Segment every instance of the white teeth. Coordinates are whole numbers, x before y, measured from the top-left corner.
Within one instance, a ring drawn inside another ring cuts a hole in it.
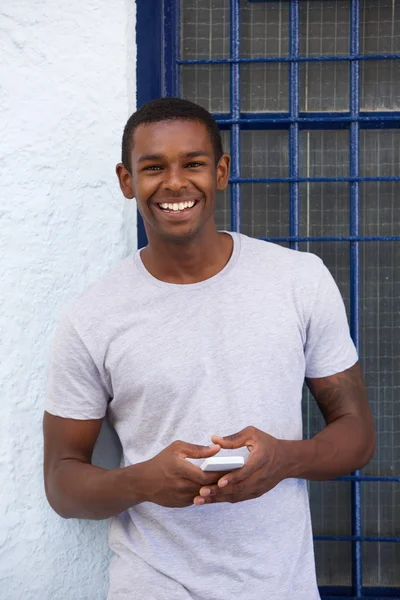
[[[165,209],[163,210],[179,211],[184,210],[188,208],[192,208],[195,204],[195,201],[186,201],[188,202],[172,203],[161,203],[159,204],[160,208]]]

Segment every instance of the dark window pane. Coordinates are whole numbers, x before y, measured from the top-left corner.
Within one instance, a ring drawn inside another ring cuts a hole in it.
[[[396,587],[400,585],[400,543],[381,543],[365,542],[362,550],[363,558],[363,584],[367,586],[392,587]]]
[[[221,113],[230,111],[229,103],[230,95],[230,74],[228,65],[183,65],[181,68],[181,96],[186,99],[190,100],[199,104],[211,112],[217,112]]]
[[[322,56],[327,55],[332,56],[349,54],[350,39],[350,3],[346,0],[326,0],[317,2],[313,1],[299,2],[300,10],[300,54],[304,56]]]
[[[361,0],[360,21],[361,21],[360,32],[360,48],[362,54],[387,54],[400,53],[400,3],[395,0]]]
[[[276,178],[287,177],[289,174],[288,159],[288,130],[256,131],[243,130],[241,133],[241,176],[248,178],[250,177],[259,178],[267,177]]]
[[[288,64],[271,63],[267,64],[259,63],[251,64],[243,63],[240,67],[240,75],[241,111],[246,112],[286,112],[289,110],[288,89]]]
[[[367,482],[363,484],[362,506],[363,510],[363,535],[370,536],[395,536],[400,537],[400,485],[392,482]]]
[[[245,1],[241,3],[241,10],[240,14],[241,20],[241,56],[244,58],[258,58],[287,56],[289,52],[289,2],[271,2],[251,3]]]
[[[386,129],[382,130],[360,130],[360,175],[368,177],[381,176],[400,176],[400,129]]]
[[[347,130],[325,130],[325,131],[313,130],[309,131],[305,130],[300,132],[300,175],[303,177],[345,177],[349,175],[349,135]]]
[[[400,181],[395,182],[362,182],[360,185],[360,213],[361,221],[360,225],[361,235],[368,236],[396,236],[400,235]]]
[[[289,234],[289,184],[241,184],[241,229],[242,233],[255,237],[287,237]]]
[[[199,2],[196,0],[181,0],[181,7],[182,22],[181,31],[181,58],[188,59],[228,58],[230,50],[230,17],[229,0],[213,0],[210,2]]]
[[[332,536],[351,535],[351,488],[349,482],[339,481],[334,482],[310,482],[309,486],[310,500],[312,515],[313,531],[314,535],[328,535]]]
[[[347,61],[333,62],[322,62],[300,63],[300,99],[301,111],[309,112],[344,111],[349,111],[349,65]]]
[[[318,584],[322,586],[351,586],[351,570],[352,566],[351,549],[351,543],[346,542],[324,541],[316,541],[314,545],[315,549],[315,556]]]
[[[300,189],[300,234],[304,237],[344,237],[349,235],[349,183],[325,182],[323,183],[301,183],[299,187]]]
[[[400,235],[400,182],[385,182],[361,182],[360,187],[361,227],[362,235],[373,236],[377,235],[386,236]],[[361,130],[360,135],[360,174],[367,177],[382,176],[400,176],[400,129],[392,130]]]
[[[366,60],[361,62],[360,68],[361,72],[361,110],[368,111],[400,110],[400,60]]]

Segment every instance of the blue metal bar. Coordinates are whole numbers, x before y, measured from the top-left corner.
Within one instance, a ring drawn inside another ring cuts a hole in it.
[[[349,62],[361,60],[393,60],[400,59],[400,54],[382,54],[380,55],[336,56],[314,56],[281,57],[249,58],[239,58],[235,59],[231,58],[221,59],[195,59],[177,60],[176,63],[183,65],[194,65],[217,64],[245,63],[280,63],[303,62],[330,62],[345,61]]]
[[[382,122],[386,119],[388,121],[400,121],[400,115],[397,113],[391,113],[389,112],[383,117],[379,115],[373,116],[360,115],[354,116],[345,114],[332,116],[332,114],[312,116],[302,116],[294,117],[287,115],[282,116],[271,113],[271,116],[262,116],[254,118],[238,117],[217,118],[217,123],[221,125],[248,124],[254,125],[258,123],[314,123],[335,122],[339,123],[368,122]]]
[[[299,117],[304,119],[311,118],[334,118],[341,119],[345,117],[349,118],[351,115],[350,111],[313,111],[311,112],[299,111]],[[246,118],[255,121],[267,119],[271,116],[274,118],[282,118],[282,119],[290,117],[289,112],[247,112],[241,114]],[[400,110],[390,111],[374,111],[360,110],[359,114],[361,118],[372,117],[385,121],[386,120],[391,120],[393,116],[400,118]],[[216,119],[229,119],[231,114],[227,112],[225,113],[212,113]]]
[[[352,119],[349,113],[307,113],[301,112],[297,121],[299,126],[299,130],[336,130],[340,129],[345,130],[349,130]],[[242,113],[239,123],[242,130],[288,130],[293,121],[288,113],[247,113]],[[362,112],[358,120],[360,123],[360,129],[400,129],[400,112],[396,112],[372,113]],[[221,130],[229,130],[232,123],[232,119],[229,113],[213,114]]]
[[[181,55],[181,26],[180,28],[181,20],[181,2],[174,0],[173,18],[173,22],[175,26],[175,31],[171,31],[171,35],[174,35],[175,41],[175,56],[173,57],[175,62],[175,69],[174,73],[175,77],[174,81],[175,85],[174,93],[175,97],[180,96],[180,91],[181,87],[180,82],[180,68],[177,59],[179,59]]]
[[[322,237],[314,236],[310,237],[292,236],[285,237],[272,237],[258,238],[265,241],[274,242],[345,242],[349,242],[390,241],[400,241],[400,236],[351,236],[337,237],[333,236],[329,237]]]
[[[375,476],[353,475],[348,475],[344,476],[341,476],[334,481],[353,481],[374,482],[389,482],[400,483],[400,477],[387,476]],[[400,236],[396,237],[396,241],[400,241]],[[376,239],[372,241],[386,241],[381,239],[377,240]],[[361,238],[357,241],[363,241]]]
[[[177,10],[177,4],[175,0],[164,0],[163,47],[162,63],[163,67],[162,88],[162,96],[177,96],[179,88],[179,68],[175,57],[179,55],[179,34]]]
[[[299,65],[296,59],[299,53],[299,7],[298,0],[292,0],[290,3],[290,53],[289,102],[289,113],[292,120],[289,130],[289,174],[293,181],[290,184],[290,236],[295,237],[299,236],[299,185],[296,180],[299,176],[299,131],[297,119],[299,114]],[[294,249],[298,250],[298,242],[291,242],[290,246]]]
[[[361,489],[360,480],[351,482],[352,490],[352,576],[353,593],[357,596],[362,597],[362,548],[361,544],[362,532]],[[350,127],[350,177],[359,178],[359,125],[360,97],[359,64],[358,60],[352,60],[350,67],[350,112],[352,120]],[[350,241],[350,329],[353,340],[358,351],[360,346],[360,257],[358,241]],[[359,236],[360,226],[359,182],[353,180],[350,184],[350,236]],[[353,58],[357,57],[359,52],[360,9],[359,0],[351,0],[350,27],[350,53]],[[355,471],[354,476],[360,476],[360,471]]]
[[[159,5],[159,0],[137,0],[136,38],[137,44],[137,63],[136,68],[137,80],[140,85],[137,86],[137,106],[140,107],[145,103],[160,96],[161,92],[161,64],[160,57],[162,53],[162,16]]]
[[[236,178],[240,178],[240,127],[237,122],[240,117],[240,67],[237,61],[240,54],[240,0],[230,0],[231,37],[230,42],[230,58],[236,61],[231,63],[230,75],[231,73],[230,88],[230,110],[232,117],[235,121],[232,125],[230,132],[232,163],[231,168],[232,177]],[[231,191],[231,229],[236,232],[240,231],[240,183],[233,183]]]
[[[259,178],[230,178],[229,183],[291,183],[324,182],[354,182],[395,181],[400,181],[400,176],[394,176],[360,177],[352,177],[303,177]]]
[[[383,543],[400,543],[400,536],[371,536],[341,535],[337,536],[333,535],[313,535],[315,541],[350,541],[356,543],[366,542]]]
[[[338,600],[338,598],[344,597],[348,599],[349,600],[359,600],[362,598],[367,598],[370,600],[399,600],[400,596],[399,595],[393,596],[372,596],[368,595],[368,596],[364,594],[363,596],[341,596],[343,595],[337,596],[329,596],[322,594],[321,597],[324,600]],[[363,591],[364,593],[364,588]]]
[[[147,102],[161,96],[162,67],[160,57],[162,54],[162,12],[160,9],[160,0],[137,0],[136,34],[137,48],[137,62],[136,66],[137,84],[137,107],[140,107]],[[147,238],[143,221],[139,212],[137,210],[138,249],[147,245]]]
[[[400,588],[375,586],[371,587],[367,586],[363,588],[363,597],[371,599],[369,600],[400,599]],[[351,586],[320,586],[319,588],[322,599],[331,598],[336,600],[341,597],[349,598],[355,600],[359,600],[354,597]]]
[[[181,26],[180,28],[181,20],[181,2],[175,2],[175,44],[176,58],[180,59],[181,53]],[[175,59],[176,66],[175,71],[175,95],[176,97],[180,96],[181,85],[180,78],[181,70]]]

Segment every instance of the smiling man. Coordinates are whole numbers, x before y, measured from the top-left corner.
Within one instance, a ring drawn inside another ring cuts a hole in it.
[[[46,493],[52,508],[66,518],[111,519],[110,546],[114,552],[110,572],[109,600],[228,600],[251,600],[318,600],[306,480],[331,479],[364,466],[374,452],[374,429],[356,351],[349,335],[343,301],[331,276],[319,258],[233,233],[217,232],[214,217],[217,191],[227,187],[230,159],[223,151],[219,131],[211,115],[198,105],[174,98],[153,101],[133,114],[124,130],[121,164],[116,165],[120,186],[125,198],[135,198],[146,228],[148,245],[130,257],[76,300],[66,311],[57,330],[50,367],[44,427]],[[123,466],[107,471],[91,464],[93,448],[106,412],[123,446]],[[301,397],[305,380],[324,416],[326,427],[311,440],[302,440]],[[247,459],[244,466],[229,473],[202,472],[198,463],[212,455],[233,453]]]

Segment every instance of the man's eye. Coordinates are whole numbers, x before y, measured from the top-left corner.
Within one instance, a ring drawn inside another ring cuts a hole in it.
[[[203,166],[203,163],[197,162],[191,162],[186,165],[188,168],[199,167],[199,166]]]
[[[143,169],[145,171],[157,171],[161,170],[162,167],[153,165],[152,166],[148,166]]]

